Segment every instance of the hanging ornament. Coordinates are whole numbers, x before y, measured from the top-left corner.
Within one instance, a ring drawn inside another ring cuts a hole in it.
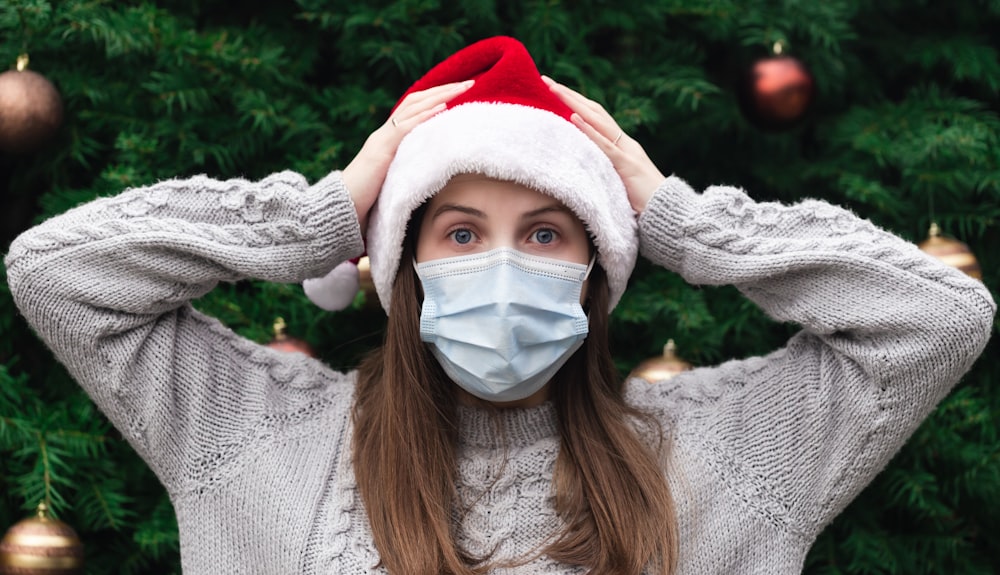
[[[377,296],[370,269],[370,262],[369,257],[366,255],[360,258],[357,263],[357,267],[359,275],[359,284],[360,288],[365,294],[366,298],[377,300]]]
[[[273,325],[274,335],[274,339],[266,345],[269,347],[284,352],[297,352],[302,353],[310,357],[315,357],[315,352],[308,343],[303,340],[287,336],[285,331],[287,326],[283,317],[277,317]]]
[[[0,74],[0,149],[16,153],[27,153],[35,150],[51,138],[61,125],[63,118],[63,105],[59,93],[50,81],[43,76],[27,69],[29,58],[27,54],[18,55],[16,69]]]
[[[757,60],[746,72],[739,88],[740,103],[745,114],[751,122],[761,129],[768,131],[778,131],[790,128],[805,116],[813,100],[814,92],[814,81],[811,74],[803,63],[797,59],[783,54],[783,45],[777,41],[773,47],[771,56]]]
[[[957,268],[975,279],[982,280],[981,268],[975,256],[966,244],[958,240],[942,236],[940,228],[936,222],[932,222],[929,229],[927,239],[918,244],[918,248],[948,265]]]
[[[73,528],[67,524],[48,516],[48,509],[45,503],[41,502],[38,507],[36,516],[21,521],[12,526],[0,542],[0,575],[75,575],[83,572],[84,549],[81,542]]]
[[[359,275],[359,286],[365,297],[364,304],[366,308],[374,309],[375,308],[381,309],[380,303],[371,274],[369,257],[366,255],[360,258],[357,263],[357,267]]]
[[[655,383],[667,380],[684,371],[692,370],[693,366],[676,355],[676,346],[673,339],[669,339],[664,347],[662,356],[651,358],[642,362],[632,371],[631,376],[643,379],[649,383]]]

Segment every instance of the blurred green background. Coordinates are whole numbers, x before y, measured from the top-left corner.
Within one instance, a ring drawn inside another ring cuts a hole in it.
[[[677,173],[699,188],[714,184],[741,185],[757,200],[795,201],[818,197],[844,206],[915,243],[925,237],[932,218],[976,253],[993,294],[1000,285],[1000,119],[1000,0],[906,1],[559,0],[350,2],[341,0],[249,1],[0,0],[0,67],[13,66],[19,53],[30,52],[32,69],[54,82],[66,105],[60,130],[39,149],[0,152],[0,249],[33,224],[89,199],[172,177],[206,173],[216,178],[259,177],[281,169],[295,169],[313,180],[345,165],[411,82],[435,63],[472,41],[502,33],[526,43],[541,71],[604,103],[666,173]],[[0,532],[29,514],[46,497],[59,517],[76,528],[86,545],[88,573],[180,573],[176,525],[168,499],[151,473],[101,416],[20,318],[0,277]],[[1000,573],[1000,452],[998,438],[1000,364],[995,340],[974,368],[860,498],[824,532],[811,551],[805,573]],[[698,366],[765,353],[781,346],[796,327],[772,323],[732,288],[691,288],[676,276],[643,262],[613,320],[613,349],[623,375],[673,337],[682,356]],[[380,340],[384,314],[359,296],[351,310],[323,313],[306,300],[299,286],[244,282],[221,286],[196,304],[250,339],[267,342],[276,316],[285,317],[290,335],[306,339],[331,366],[348,369]],[[747,71],[778,43],[807,66],[815,82],[814,104],[802,120],[781,130],[765,129],[741,108],[739,96]]]

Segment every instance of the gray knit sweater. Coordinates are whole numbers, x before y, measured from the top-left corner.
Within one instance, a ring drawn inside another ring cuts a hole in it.
[[[186,574],[333,574],[373,572],[378,559],[351,468],[349,415],[354,377],[299,354],[283,354],[243,339],[188,304],[221,282],[253,278],[290,283],[319,275],[363,250],[355,210],[336,172],[310,187],[300,175],[285,171],[258,182],[197,178],[163,182],[85,204],[27,231],[14,241],[6,258],[9,285],[23,315],[159,477],[169,492],[179,521],[183,569]],[[996,306],[982,284],[936,262],[912,246],[841,209],[813,200],[790,206],[754,202],[740,190],[720,186],[698,194],[678,178],[667,178],[639,219],[642,254],[695,284],[732,284],[776,320],[803,326],[784,348],[769,355],[691,371],[659,385],[629,382],[629,400],[655,413],[672,435],[672,448],[665,468],[678,504],[680,574],[798,574],[812,540],[886,464],[914,429],[973,363],[988,339]],[[523,555],[560,527],[552,508],[551,477],[559,443],[553,407],[504,411],[506,438],[497,438],[487,413],[462,407],[458,473],[461,499],[476,504],[456,529],[460,542],[475,554],[496,548],[498,561]],[[512,573],[580,573],[543,557]],[[508,442],[509,463],[502,465],[502,441]]]

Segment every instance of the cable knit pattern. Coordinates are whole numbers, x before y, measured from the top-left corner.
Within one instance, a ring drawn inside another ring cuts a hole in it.
[[[216,320],[198,313],[188,303],[221,282],[248,278],[297,283],[363,251],[356,214],[337,172],[311,186],[300,175],[285,171],[258,182],[196,178],[169,181],[90,202],[40,224],[15,240],[6,258],[10,289],[23,315],[166,485],[178,516],[184,573],[327,574],[382,572],[352,468],[350,410],[355,379],[299,354],[282,354],[240,338]],[[718,186],[698,195],[678,178],[668,178],[638,220],[643,254],[695,284],[733,284],[775,319],[803,326],[784,348],[767,355],[694,370],[657,385],[629,381],[628,400],[654,413],[670,433],[670,449],[665,469],[677,502],[681,541],[679,574],[798,573],[813,539],[884,466],[921,421],[971,365],[988,339],[996,306],[983,286],[847,211],[813,200],[790,206],[754,202],[740,190]],[[492,412],[461,407],[454,525],[458,541],[472,553],[490,553],[500,563],[533,556],[562,526],[553,508],[552,475],[559,444],[555,408],[547,404],[535,408]],[[494,569],[502,575],[586,572],[541,556],[523,565]]]

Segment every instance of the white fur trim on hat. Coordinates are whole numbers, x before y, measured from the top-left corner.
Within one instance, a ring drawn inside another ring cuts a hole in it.
[[[470,173],[518,183],[559,199],[582,220],[594,240],[598,253],[598,261],[607,273],[610,290],[610,310],[620,300],[636,261],[638,246],[636,215],[629,203],[623,183],[606,155],[577,127],[553,112],[516,104],[473,102],[451,108],[415,127],[401,142],[370,217],[367,242],[372,278],[381,303],[388,314],[392,287],[398,268],[407,225],[413,211],[443,188],[454,175]]]

